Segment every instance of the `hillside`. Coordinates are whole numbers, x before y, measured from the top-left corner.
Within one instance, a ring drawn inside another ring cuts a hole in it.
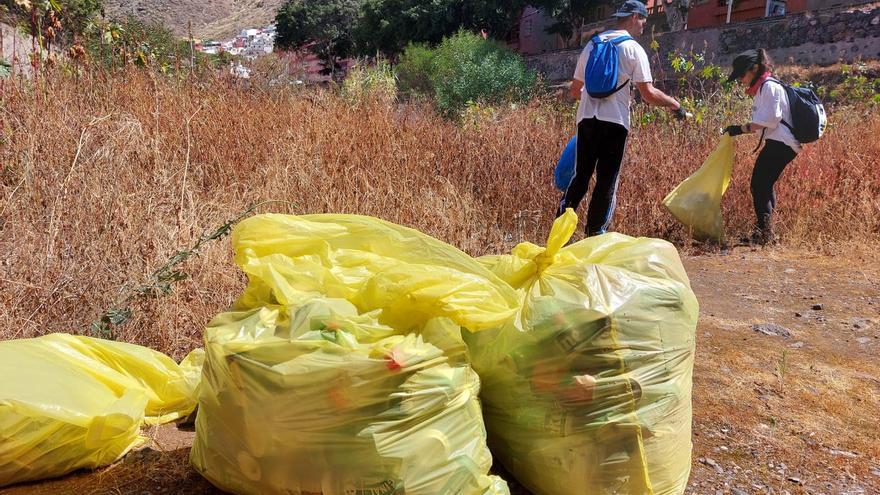
[[[257,27],[267,24],[273,20],[276,12],[284,0],[205,0],[201,1],[187,0],[107,0],[106,5],[107,16],[119,18],[130,15],[147,22],[153,21],[162,23],[181,36],[187,35],[188,23],[192,22],[193,36],[200,38],[228,38],[244,28]]]

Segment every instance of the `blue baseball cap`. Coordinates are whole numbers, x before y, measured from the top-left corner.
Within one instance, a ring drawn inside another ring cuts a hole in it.
[[[612,16],[618,18],[627,17],[635,14],[647,18],[648,14],[645,4],[638,0],[625,0],[625,1]]]

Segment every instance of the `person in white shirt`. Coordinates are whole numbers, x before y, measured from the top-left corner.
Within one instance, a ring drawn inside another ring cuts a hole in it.
[[[746,93],[754,97],[751,122],[744,125],[730,125],[723,131],[732,136],[761,131],[765,144],[756,160],[751,178],[751,189],[756,217],[756,224],[752,234],[741,240],[745,243],[761,245],[776,242],[772,226],[772,215],[776,205],[774,186],[785,168],[797,155],[802,148],[789,128],[792,121],[790,107],[786,91],[780,82],[772,78],[772,64],[764,49],[752,49],[737,55],[733,60],[731,73],[727,81],[737,81],[746,88]]]
[[[645,103],[668,108],[674,112],[679,119],[687,115],[678,101],[653,86],[648,56],[637,40],[630,39],[617,44],[618,56],[618,71],[617,92],[603,98],[594,98],[584,89],[585,71],[593,45],[592,41],[587,44],[580,55],[571,84],[571,95],[579,101],[577,116],[577,140],[575,173],[564,193],[557,210],[557,216],[562,215],[568,207],[576,210],[587,192],[591,177],[595,172],[596,180],[588,208],[585,232],[589,236],[605,233],[609,227],[616,202],[616,196],[621,164],[630,127],[630,108],[632,93],[629,84],[633,82]],[[626,0],[613,15],[616,19],[615,28],[598,34],[600,40],[604,41],[626,35],[636,37],[643,33],[648,11],[640,0]]]

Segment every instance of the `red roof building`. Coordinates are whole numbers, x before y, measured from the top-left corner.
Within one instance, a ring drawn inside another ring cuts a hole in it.
[[[807,0],[732,0],[733,4],[730,8],[730,17],[729,22],[736,22],[784,15],[788,13],[795,13],[807,11]],[[728,22],[728,0],[695,0],[688,15],[688,29],[720,26]]]

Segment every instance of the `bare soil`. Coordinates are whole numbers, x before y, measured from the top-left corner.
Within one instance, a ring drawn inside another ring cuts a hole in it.
[[[694,450],[689,494],[880,494],[880,434],[877,423],[880,408],[880,258],[866,249],[865,254],[831,255],[775,247],[764,249],[737,247],[726,251],[687,256],[684,261],[701,306],[694,377]],[[220,494],[188,466],[188,453],[194,434],[166,426],[147,431],[152,440],[150,447],[132,453],[115,465],[91,472],[78,472],[60,479],[0,489],[2,495],[75,493],[79,494]],[[514,495],[529,493],[511,481]]]

